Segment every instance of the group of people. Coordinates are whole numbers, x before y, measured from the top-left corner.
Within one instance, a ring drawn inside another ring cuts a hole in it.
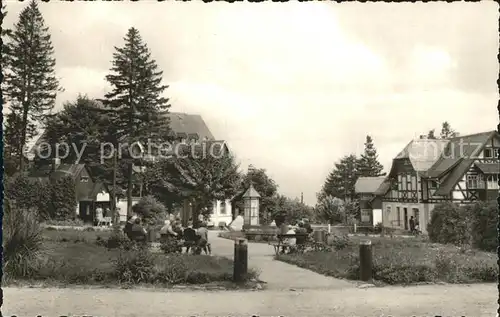
[[[280,230],[282,234],[291,235],[300,234],[304,234],[299,236],[286,239],[286,243],[287,247],[282,247],[282,253],[286,253],[285,252],[287,248],[291,253],[298,246],[303,246],[311,236],[314,231],[308,220],[304,220],[306,221],[301,221],[297,224],[289,225],[285,223],[281,225]]]
[[[165,220],[164,225],[160,231],[161,242],[173,245],[177,252],[182,252],[182,247],[186,247],[186,254],[191,250],[196,254],[200,254],[202,250],[207,254],[211,254],[211,246],[208,240],[208,230],[205,222],[201,222],[197,230],[193,226],[193,220],[189,220],[186,228],[183,228],[180,218],[177,218],[173,221],[169,219]]]
[[[182,248],[185,247],[188,254],[190,250],[197,254],[201,253],[202,250],[207,254],[211,254],[211,246],[208,240],[208,231],[206,223],[202,222],[196,230],[193,226],[193,221],[190,219],[186,228],[182,227],[181,219],[178,217],[165,220],[163,226],[160,230],[160,240],[161,242],[172,246],[173,251],[182,252]],[[137,216],[130,217],[125,226],[124,231],[130,240],[138,242],[148,242],[148,232],[142,224],[141,219]]]

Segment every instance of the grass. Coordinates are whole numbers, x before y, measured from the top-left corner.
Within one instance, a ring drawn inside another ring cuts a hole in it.
[[[42,248],[36,260],[30,262],[30,269],[28,273],[22,276],[3,275],[7,284],[35,284],[67,286],[72,285],[92,285],[115,286],[147,285],[151,286],[168,287],[175,285],[198,284],[232,284],[233,262],[227,258],[203,255],[168,255],[160,253],[151,253],[149,249],[139,248],[131,250],[126,250],[118,248],[109,249],[96,243],[98,235],[103,240],[108,239],[112,232],[94,232],[74,230],[50,230],[44,229],[42,233],[43,239]],[[257,278],[257,272],[250,271],[248,279]]]
[[[454,246],[429,243],[421,238],[377,238],[369,238],[372,242],[373,268],[372,275],[375,281],[395,285],[406,285],[418,283],[434,283],[438,282],[457,283],[496,282],[498,273],[497,256],[493,253],[461,248]],[[276,259],[292,264],[329,276],[354,280],[359,280],[359,242],[363,237],[352,237],[346,247],[340,250],[325,252],[315,251],[302,254],[279,255]]]

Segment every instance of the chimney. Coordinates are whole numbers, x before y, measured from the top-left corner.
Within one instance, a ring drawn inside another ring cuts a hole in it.
[[[52,161],[52,171],[58,170],[57,169],[60,164],[60,159],[58,158],[53,158]]]
[[[425,140],[427,139],[427,135],[420,135],[420,137],[418,138]]]

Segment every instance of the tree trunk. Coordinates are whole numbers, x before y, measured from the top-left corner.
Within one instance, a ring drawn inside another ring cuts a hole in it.
[[[112,189],[110,192],[111,211],[113,216],[113,223],[116,227],[117,226],[119,225],[120,217],[116,207],[116,182],[117,162],[117,151],[114,151],[113,156],[113,166],[112,185]]]
[[[129,162],[128,165],[128,177],[127,196],[127,217],[128,219],[131,215],[132,217],[132,194],[133,178],[132,180],[133,174],[133,162]]]

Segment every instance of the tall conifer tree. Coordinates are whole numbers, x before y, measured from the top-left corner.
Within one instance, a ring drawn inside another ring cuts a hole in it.
[[[359,160],[358,165],[359,176],[368,177],[382,176],[383,165],[378,161],[378,155],[371,136],[367,135],[366,139],[364,152]]]
[[[136,28],[131,27],[124,38],[125,43],[124,47],[115,47],[110,74],[106,76],[106,80],[112,85],[112,91],[106,94],[104,102],[114,115],[113,123],[116,128],[117,136],[130,145],[140,140],[143,144],[150,140],[164,140],[168,137],[169,127],[166,117],[161,114],[166,114],[170,106],[167,99],[161,95],[168,86],[162,84],[162,78],[163,72],[159,70],[155,60],[151,58],[151,53]],[[127,214],[131,215],[133,176],[133,161],[128,159],[127,184],[127,197],[128,207]]]
[[[19,170],[23,170],[24,159],[22,153],[23,148],[28,140],[36,135],[36,124],[43,123],[54,106],[57,92],[61,90],[59,83],[55,75],[55,68],[54,49],[52,45],[50,35],[36,1],[32,0],[20,13],[18,22],[14,25],[14,29],[7,33],[6,54],[4,61],[4,85],[3,90],[11,113],[8,117],[5,128],[5,146],[10,149],[10,154],[15,156],[19,165]]]

